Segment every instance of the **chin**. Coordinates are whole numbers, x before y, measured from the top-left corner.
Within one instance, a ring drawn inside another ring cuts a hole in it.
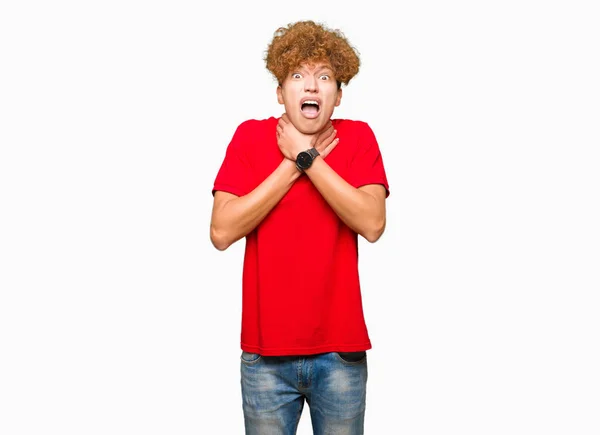
[[[316,121],[315,119],[316,122],[302,122],[297,128],[300,132],[304,134],[311,135],[315,134],[321,131],[325,125],[326,123],[320,120]]]
[[[318,133],[320,129],[316,128],[298,128],[298,132],[299,131],[303,134],[308,135],[312,135]]]

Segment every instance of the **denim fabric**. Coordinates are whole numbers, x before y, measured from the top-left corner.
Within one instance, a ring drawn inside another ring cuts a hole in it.
[[[358,435],[364,433],[364,420],[366,400],[367,364],[366,352],[352,353],[339,353],[335,352],[315,355],[274,357],[242,352],[241,359],[241,384],[246,435],[295,435],[305,401],[309,407],[314,435]]]

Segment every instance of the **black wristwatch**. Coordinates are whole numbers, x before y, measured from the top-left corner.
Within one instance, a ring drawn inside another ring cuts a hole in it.
[[[299,153],[296,159],[296,167],[302,172],[307,169],[312,165],[313,161],[316,157],[320,155],[318,151],[314,147],[307,150]]]

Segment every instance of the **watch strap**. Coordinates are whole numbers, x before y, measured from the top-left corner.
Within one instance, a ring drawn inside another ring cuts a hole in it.
[[[318,155],[319,157],[320,153],[314,147],[307,150],[307,151],[311,156],[313,159],[314,160]]]
[[[321,154],[314,148],[311,148],[307,150],[300,153],[299,152],[299,156],[303,154],[308,154],[310,157],[310,161],[308,162],[308,166],[305,168],[301,167],[298,163],[298,157],[296,160],[296,166],[299,171],[304,172],[304,170],[311,166],[315,158]]]

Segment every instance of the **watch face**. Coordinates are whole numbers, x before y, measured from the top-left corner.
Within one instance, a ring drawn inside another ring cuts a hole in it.
[[[311,165],[313,159],[312,158],[307,152],[300,152],[297,157],[297,163],[301,168],[306,169]]]

